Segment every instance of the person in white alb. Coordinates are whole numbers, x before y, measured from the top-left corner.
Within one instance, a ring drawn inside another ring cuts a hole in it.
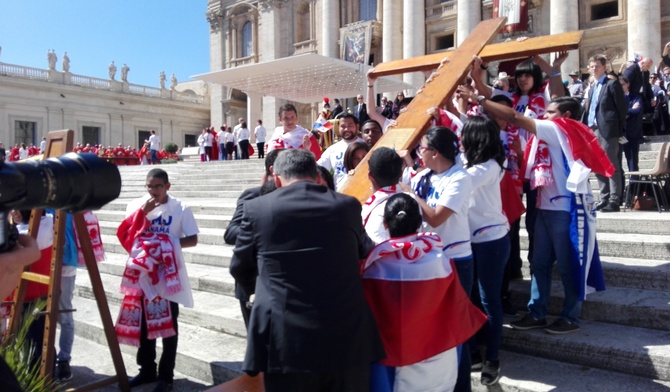
[[[258,159],[264,159],[264,147],[266,134],[266,130],[261,120],[260,119],[257,121],[257,125],[254,131],[254,134],[256,139],[258,155]]]

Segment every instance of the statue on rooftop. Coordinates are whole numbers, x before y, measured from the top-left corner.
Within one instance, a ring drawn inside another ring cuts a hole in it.
[[[173,90],[176,88],[178,82],[176,77],[174,73],[171,76],[171,78],[170,89]]]
[[[130,68],[124,63],[121,69],[121,79],[123,82],[127,82],[128,81],[127,78]]]
[[[62,60],[62,68],[63,72],[69,72],[70,68],[70,60],[68,55],[67,54],[65,51]]]
[[[53,50],[48,50],[47,58],[48,60],[48,65],[50,70],[55,70],[57,60],[57,56],[56,55],[55,50],[51,49]]]
[[[164,71],[161,71],[159,77],[160,88],[163,89],[165,89],[166,75]]]
[[[115,76],[117,69],[116,65],[115,67],[114,61],[112,61],[109,66],[109,77],[111,80],[115,80]]]

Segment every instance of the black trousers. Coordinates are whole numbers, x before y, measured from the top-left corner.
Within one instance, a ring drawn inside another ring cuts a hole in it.
[[[246,140],[240,140],[239,143],[240,151],[241,155],[241,159],[249,159],[249,141],[248,139]]]
[[[259,160],[264,158],[264,142],[257,142],[257,152]]]
[[[370,372],[371,364],[345,369],[326,372],[310,373],[264,373],[264,386],[266,392],[283,392],[290,391],[313,392],[369,392],[370,388]]]
[[[173,383],[178,340],[178,325],[177,321],[179,313],[179,307],[178,303],[170,302],[170,307],[174,328],[177,333],[171,337],[162,339],[163,349],[158,368],[158,378],[169,383]],[[144,312],[144,308],[142,308],[140,341],[140,345],[137,352],[136,360],[141,369],[141,373],[155,373],[156,365],[155,361],[156,357],[156,339],[147,339],[147,327]],[[144,306],[142,300],[142,307]]]

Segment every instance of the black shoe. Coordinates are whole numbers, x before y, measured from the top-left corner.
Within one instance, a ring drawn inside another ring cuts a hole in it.
[[[601,210],[609,204],[610,203],[606,200],[603,200],[596,204],[596,211],[600,211]]]
[[[144,371],[140,370],[140,373],[136,376],[129,379],[128,381],[131,388],[141,385],[155,382],[157,379],[157,375],[155,371],[153,372]]]
[[[499,364],[487,360],[484,364],[481,375],[481,384],[488,386],[496,384],[500,378],[500,368]]]
[[[571,323],[566,320],[562,318],[559,318],[553,323],[549,326],[544,329],[548,334],[558,335],[566,334],[578,331],[580,328],[578,324]]]
[[[543,328],[547,326],[547,323],[546,319],[538,320],[533,317],[529,314],[520,320],[510,323],[510,325],[513,329],[520,330],[526,330],[538,328]]]
[[[604,207],[600,210],[600,211],[604,213],[611,212],[618,212],[620,211],[620,207],[618,204],[611,202],[613,203],[609,203]]]
[[[171,392],[173,389],[173,383],[171,382],[167,382],[163,380],[160,380],[157,384],[155,388],[154,387],[153,392]]]
[[[69,362],[65,361],[58,361],[57,364],[57,379],[60,381],[66,381],[72,379],[73,375],[72,376],[71,368]]]
[[[520,315],[519,314],[518,310],[514,307],[509,299],[510,298],[503,298],[502,301],[503,314],[506,316],[514,317],[518,317]]]

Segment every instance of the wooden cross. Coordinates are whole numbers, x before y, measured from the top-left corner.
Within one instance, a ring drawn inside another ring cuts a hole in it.
[[[454,52],[440,53],[408,59],[382,63],[376,66],[373,75],[377,77],[409,72],[437,70],[417,93],[405,112],[397,118],[397,125],[389,129],[370,151],[380,147],[387,147],[399,150],[405,150],[416,146],[431,123],[432,116],[425,111],[432,107],[443,107],[455,91],[458,84],[467,73],[474,55],[479,55],[486,61],[520,58],[545,53],[577,49],[584,33],[580,31],[528,39],[521,42],[516,41],[487,45],[498,33],[505,22],[506,18],[497,18],[480,22],[461,45]],[[363,203],[371,195],[370,182],[368,178],[368,161],[370,156],[369,152],[356,168],[355,173],[344,185],[342,192],[355,197]],[[447,57],[449,62],[442,62]]]

